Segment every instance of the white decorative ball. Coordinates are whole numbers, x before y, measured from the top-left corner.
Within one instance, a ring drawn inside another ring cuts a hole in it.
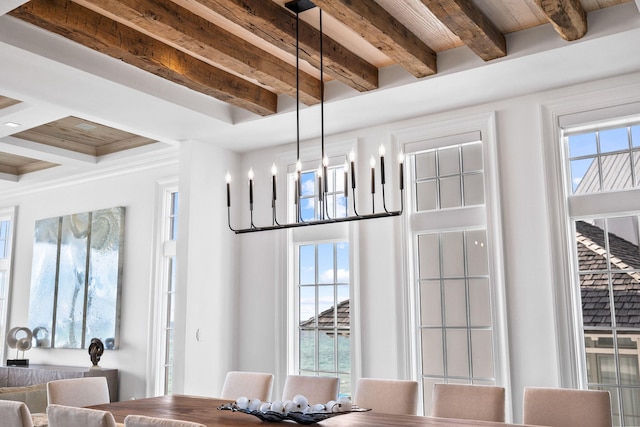
[[[243,396],[240,397],[236,399],[236,406],[240,409],[247,409],[249,404],[249,400],[247,397]]]

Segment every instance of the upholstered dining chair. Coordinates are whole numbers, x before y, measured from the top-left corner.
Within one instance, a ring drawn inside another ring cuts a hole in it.
[[[127,415],[124,420],[124,426],[127,427],[207,427],[204,425],[199,423],[180,420],[167,419],[137,415]]]
[[[609,391],[593,390],[584,390],[536,387],[525,387],[524,391],[523,412],[523,423],[528,424],[541,425],[553,427],[612,427],[611,402]]]
[[[301,395],[305,396],[310,404],[325,403],[331,400],[336,400],[339,389],[339,379],[335,377],[304,376],[302,375],[288,375],[285,381],[282,400],[291,400],[297,395]]]
[[[82,407],[110,403],[110,398],[107,380],[105,377],[85,377],[83,378],[78,378],[58,380],[51,381],[47,383],[48,404],[55,404],[69,406]]]
[[[234,371],[229,371],[226,376],[222,389],[221,396],[222,399],[230,399],[234,400],[242,396],[250,398],[257,398],[264,402],[271,400],[271,394],[274,377],[274,375],[269,373],[248,372]]]
[[[0,419],[3,427],[33,427],[33,424],[30,412],[25,403],[20,401],[0,400]]]
[[[464,419],[484,421],[505,422],[505,389],[502,387],[478,385],[450,384],[435,384],[433,390],[431,415],[435,417]]]
[[[357,380],[353,401],[357,406],[379,412],[395,414],[417,415],[418,391],[418,381],[365,378],[361,378]]]
[[[53,404],[49,404],[47,408],[48,427],[70,427],[74,426],[91,427],[116,427],[117,425],[113,416],[110,412],[98,410]]]

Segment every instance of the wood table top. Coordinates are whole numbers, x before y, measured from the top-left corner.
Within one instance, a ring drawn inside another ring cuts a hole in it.
[[[135,400],[131,400],[93,406],[91,408],[109,411],[113,414],[117,422],[123,423],[126,416],[132,414],[197,422],[210,427],[250,427],[262,424],[266,426],[260,419],[251,415],[227,410],[217,410],[219,406],[229,402],[229,400],[202,397],[178,395],[169,395]],[[385,414],[373,411],[366,412],[356,412],[334,417],[321,421],[317,426],[350,427],[389,427],[402,425],[420,427],[424,426],[463,427],[498,427],[515,426],[515,424],[510,424],[468,420],[449,419],[418,416]],[[290,421],[285,421],[283,425],[296,425]]]

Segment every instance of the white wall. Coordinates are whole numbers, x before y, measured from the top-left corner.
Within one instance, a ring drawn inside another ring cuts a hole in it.
[[[555,326],[554,287],[563,285],[553,283],[549,254],[550,240],[544,169],[541,112],[542,105],[570,96],[589,98],[589,92],[617,88],[640,81],[640,73],[485,104],[328,137],[328,143],[358,140],[359,158],[367,159],[376,152],[381,141],[388,141],[390,132],[406,128],[489,112],[496,112],[499,171],[501,193],[505,275],[514,420],[521,420],[521,398],[524,386],[561,386],[560,364]],[[238,297],[234,316],[216,319],[215,327],[234,331],[227,342],[216,340],[215,345],[230,346],[231,361],[225,353],[224,365],[234,369],[268,371],[277,373],[275,395],[279,395],[284,374],[283,351],[284,340],[282,314],[285,310],[286,262],[286,233],[281,231],[235,236],[229,230],[212,232],[226,247],[231,240],[239,244],[236,267],[240,269],[237,281],[229,285]],[[360,281],[362,376],[402,378],[409,367],[405,335],[405,309],[402,305],[403,262],[394,262],[402,251],[402,228],[391,219],[350,225],[359,228],[359,239],[351,246],[357,249]],[[243,155],[235,174],[241,183],[234,187],[234,209],[247,209],[246,171],[252,166],[256,172],[256,184],[264,186],[257,193],[255,207],[263,211],[255,222],[261,224],[269,218],[269,170],[272,162],[286,152],[290,158],[295,148],[291,145]],[[202,388],[199,378],[186,379],[184,391],[189,392],[204,391],[213,396],[223,381],[222,369],[210,377],[211,389]],[[192,147],[191,160],[204,163],[209,149],[205,147]],[[216,285],[189,281],[189,287],[207,288]],[[234,222],[246,221],[246,214],[235,211]],[[205,193],[190,196],[211,198],[215,191],[209,190]],[[204,321],[207,317],[194,314],[194,318]],[[192,355],[191,360],[202,360],[200,356]],[[225,200],[220,192],[219,204]],[[219,307],[219,301],[213,301],[214,307]]]
[[[120,373],[119,382],[120,399],[140,398],[145,395],[147,365],[149,308],[152,282],[152,270],[154,231],[154,221],[156,217],[156,185],[157,181],[178,176],[177,156],[161,165],[137,172],[121,171],[119,175],[73,184],[67,184],[22,194],[0,196],[0,206],[17,206],[12,284],[10,300],[9,327],[28,325],[28,314],[31,274],[31,265],[35,220],[117,206],[125,206],[125,229],[121,305],[120,349],[116,351],[106,351],[99,364],[106,368],[118,368]],[[72,366],[92,366],[86,350],[54,349],[33,349],[25,353],[31,363]]]

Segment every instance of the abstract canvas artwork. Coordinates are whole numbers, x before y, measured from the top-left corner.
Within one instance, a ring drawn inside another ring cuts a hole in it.
[[[105,350],[118,348],[119,312],[122,269],[125,207],[115,207],[95,211],[37,220],[35,226],[29,313],[29,326],[34,335],[35,347],[46,348],[88,348],[92,338],[100,338],[105,345]]]

